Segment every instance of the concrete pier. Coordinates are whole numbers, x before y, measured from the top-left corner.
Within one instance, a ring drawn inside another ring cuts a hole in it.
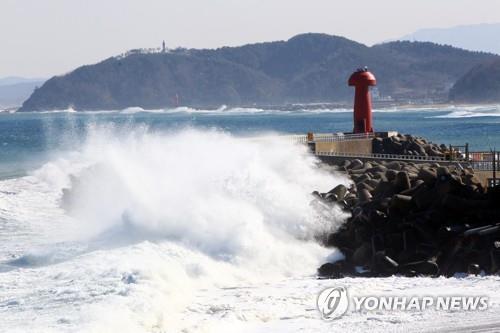
[[[492,152],[468,152],[468,144],[466,155],[462,154],[452,146],[439,156],[429,156],[428,154],[418,155],[392,154],[382,154],[374,152],[374,139],[378,140],[395,137],[397,141],[398,132],[391,131],[389,132],[365,133],[352,134],[354,133],[336,133],[332,134],[318,133],[308,133],[307,136],[299,136],[295,138],[297,142],[307,143],[313,153],[323,162],[330,165],[338,165],[347,160],[357,159],[363,162],[370,161],[402,161],[411,162],[415,164],[437,163],[444,166],[456,165],[464,169],[468,168],[472,169],[485,187],[489,187],[500,183],[496,176],[494,170],[497,170],[500,154]]]

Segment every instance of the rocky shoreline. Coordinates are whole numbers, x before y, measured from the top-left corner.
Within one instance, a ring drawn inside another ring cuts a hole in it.
[[[383,138],[379,137],[375,137],[372,141],[372,152],[378,154],[384,154],[407,155],[431,157],[444,158],[453,154],[453,157],[463,157],[463,153],[456,151],[450,151],[449,147],[442,144],[440,145],[430,142],[424,138],[410,135],[397,134],[392,136]]]
[[[441,165],[437,163],[417,164],[405,161],[375,161],[345,160],[339,169],[348,173],[353,183],[349,188],[341,184],[327,193],[314,192],[315,200],[327,205],[340,205],[353,216],[338,230],[324,237],[325,246],[338,248],[344,255],[346,259],[332,263],[326,263],[318,269],[318,275],[323,278],[340,278],[348,276],[379,277],[395,275],[410,276],[452,276],[457,273],[482,274],[494,274],[500,272],[500,188],[485,189],[472,169],[464,169],[458,165]],[[444,155],[446,147],[429,144],[425,140],[406,137],[379,141],[380,147],[404,149],[420,153]]]

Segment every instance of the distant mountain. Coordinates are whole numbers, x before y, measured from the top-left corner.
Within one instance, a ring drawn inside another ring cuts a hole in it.
[[[45,79],[39,78],[28,78],[12,76],[1,78],[0,79],[0,86],[12,85],[24,83],[39,83],[45,81]]]
[[[36,87],[41,86],[45,80],[41,79],[30,79],[15,77],[9,77],[5,78],[0,78],[0,108],[5,108],[18,107],[32,94]]]
[[[494,61],[476,66],[472,69],[456,82],[450,92],[450,100],[457,102],[470,103],[500,103],[500,60]]]
[[[448,45],[469,50],[487,52],[500,54],[500,39],[498,38],[500,35],[500,23],[495,24],[484,24],[459,26],[450,28],[432,29],[423,29],[409,35],[404,36],[399,40],[420,41],[426,41],[444,45]]]
[[[302,34],[287,40],[211,50],[181,49],[160,53],[130,52],[124,56],[110,58],[97,64],[81,67],[66,75],[51,78],[24,103],[20,111],[30,111],[73,108],[77,110],[108,110],[137,106],[149,109],[173,106],[179,104],[191,106],[217,106],[222,104],[233,105],[329,102],[352,101],[352,88],[347,86],[347,80],[352,71],[366,65],[377,75],[379,92],[384,96],[391,96],[396,99],[447,99],[449,90],[456,80],[474,66],[499,57],[491,54],[472,52],[431,43],[391,42],[370,47],[341,37],[318,34]]]

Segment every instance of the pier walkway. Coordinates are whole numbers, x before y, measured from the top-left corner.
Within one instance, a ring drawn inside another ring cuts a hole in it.
[[[372,142],[375,137],[381,135],[385,137],[397,135],[397,132],[384,132],[386,133],[346,134],[341,133],[335,134],[317,134],[299,135],[291,136],[292,140],[297,143],[307,144],[319,159],[328,164],[338,164],[347,158],[350,159],[358,159],[362,161],[374,160],[383,161],[399,161],[412,162],[417,164],[430,163],[438,163],[442,165],[457,165],[462,168],[470,168],[490,185],[500,184],[500,180],[496,177],[499,169],[500,152],[493,151],[487,152],[483,151],[469,152],[468,145],[462,146],[467,148],[465,154],[457,150],[455,155],[441,156],[415,155],[385,154],[372,153]]]

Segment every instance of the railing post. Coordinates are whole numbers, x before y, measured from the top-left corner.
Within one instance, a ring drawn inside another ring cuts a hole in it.
[[[497,183],[496,178],[496,171],[497,157],[496,148],[493,152],[493,186],[496,186]]]

